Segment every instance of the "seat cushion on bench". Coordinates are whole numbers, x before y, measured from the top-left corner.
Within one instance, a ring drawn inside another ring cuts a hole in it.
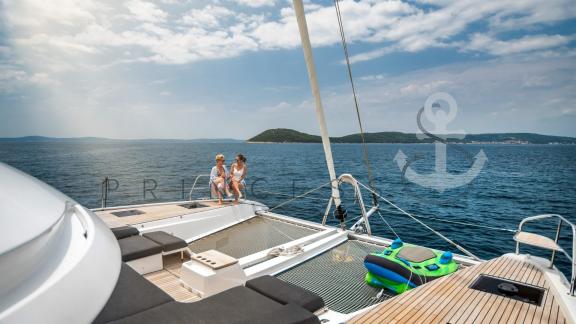
[[[147,238],[157,243],[163,247],[163,251],[166,252],[177,250],[184,248],[188,246],[186,242],[180,238],[162,231],[158,231],[154,232],[144,233],[142,236]]]
[[[130,226],[123,226],[119,227],[113,228],[111,230],[117,239],[120,239],[136,235],[139,235],[139,231],[135,228]]]
[[[116,324],[146,324],[151,323],[175,324],[185,323],[218,324],[241,323],[277,323],[281,324],[296,323],[309,323],[304,321],[309,318],[315,319],[314,315],[301,308],[295,313],[293,309],[276,302],[243,286],[239,286],[230,289],[197,302],[191,303],[185,303],[173,302],[164,304],[114,322]],[[300,307],[295,305],[289,307]]]
[[[122,260],[124,262],[132,261],[133,260],[142,258],[153,255],[162,253],[162,246],[153,241],[141,236],[132,236],[118,240],[119,245],[121,250]]]
[[[281,310],[266,313],[256,318],[252,318],[247,321],[233,321],[233,323],[238,324],[267,324],[271,323],[294,324],[319,324],[321,323],[317,316],[305,309],[297,305],[292,304],[288,304],[283,306]]]
[[[282,304],[294,304],[302,307],[312,312],[316,311],[325,306],[323,299],[316,294],[308,290],[288,282],[283,281],[273,276],[266,275],[250,280],[246,282],[246,287],[254,290]]]
[[[104,323],[123,318],[172,301],[173,299],[153,284],[144,278],[126,264],[122,263],[120,274],[115,287],[109,299],[104,307],[94,321],[95,324]]]

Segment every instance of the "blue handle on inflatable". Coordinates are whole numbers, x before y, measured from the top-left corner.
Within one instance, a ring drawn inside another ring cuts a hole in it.
[[[392,243],[390,247],[393,249],[396,249],[403,246],[403,243],[401,239],[400,238],[396,238],[398,239],[395,239]]]
[[[447,251],[441,255],[439,262],[441,264],[447,264],[451,262],[453,256],[451,252]]]

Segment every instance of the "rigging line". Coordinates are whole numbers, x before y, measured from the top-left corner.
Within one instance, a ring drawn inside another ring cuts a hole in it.
[[[363,154],[368,173],[369,183],[372,188],[375,188],[373,175],[372,174],[371,167],[369,159],[368,151],[365,139],[364,131],[360,114],[360,110],[357,98],[356,90],[354,82],[349,58],[349,54],[345,36],[341,13],[339,5],[338,0],[334,0],[334,3],[338,21],[340,34],[346,62],[348,75],[352,90],[354,101],[356,113],[360,131],[360,134],[362,142]],[[377,198],[373,193],[372,197],[374,206],[377,204]]]
[[[481,228],[493,230],[504,231],[514,233],[517,231],[515,230],[506,228],[502,228],[483,225],[468,223],[456,221],[447,220],[439,218],[431,217],[419,216],[415,216],[413,217],[419,218],[426,219],[434,221],[438,221],[447,223],[451,223],[455,224]]]
[[[477,260],[481,259],[466,249],[434,229],[401,208],[389,200],[385,198],[378,194],[370,188],[357,180],[357,183],[387,203],[398,210],[402,213],[408,216],[438,236],[443,239],[447,242],[451,244],[462,252],[471,257]]]
[[[377,212],[379,215],[381,219],[389,228],[397,238],[401,238],[400,237],[389,223],[385,219],[382,215],[378,209]]]
[[[259,192],[264,193],[281,196],[288,197],[295,197],[291,194],[286,194],[272,191],[262,190],[258,190]],[[328,202],[330,200],[325,198],[311,197],[303,197],[301,198],[312,200],[320,201],[324,202]]]
[[[301,198],[311,193],[329,185],[333,182],[331,181],[328,182],[320,186],[310,190],[304,193],[286,201],[275,206],[268,210],[270,211],[274,210],[297,199]]]

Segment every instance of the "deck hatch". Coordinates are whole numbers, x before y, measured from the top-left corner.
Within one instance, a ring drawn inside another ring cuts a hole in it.
[[[208,207],[210,206],[196,202],[190,202],[192,203],[188,203],[179,205],[181,207],[188,209],[192,209]]]
[[[541,306],[542,301],[545,290],[544,288],[502,278],[481,274],[472,284],[469,288],[497,295],[528,303],[539,306]]]
[[[130,209],[132,210],[126,210],[122,211],[112,212],[110,213],[118,217],[134,216],[139,215],[146,214],[143,211],[135,209]]]

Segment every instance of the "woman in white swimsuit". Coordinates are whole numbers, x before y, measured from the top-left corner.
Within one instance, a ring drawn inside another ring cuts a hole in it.
[[[241,188],[242,190],[245,186],[245,182],[244,180],[247,174],[247,170],[246,159],[241,153],[236,156],[235,163],[231,164],[230,174],[231,178],[230,185],[234,193],[235,197],[235,204],[239,203],[237,199],[242,198]]]
[[[227,185],[227,179],[229,175],[227,168],[224,164],[225,160],[224,155],[218,153],[215,158],[216,164],[212,169],[210,175],[210,182],[211,190],[216,192],[218,196],[218,204],[222,204],[222,196],[224,190],[228,196],[232,196],[230,192]]]

